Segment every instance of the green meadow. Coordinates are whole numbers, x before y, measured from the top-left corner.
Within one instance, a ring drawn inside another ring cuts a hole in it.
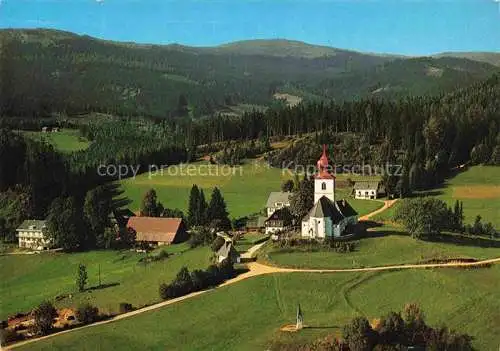
[[[77,306],[83,302],[89,302],[97,306],[104,312],[118,312],[119,302],[128,302],[135,306],[139,306],[160,301],[158,287],[161,282],[168,282],[172,280],[183,265],[192,269],[208,267],[211,254],[210,249],[206,247],[189,250],[187,244],[178,244],[163,249],[174,254],[163,261],[152,262],[145,264],[138,261],[146,254],[127,251],[96,251],[69,254],[61,253],[44,253],[32,255],[18,255],[0,256],[0,282],[0,318],[4,319],[9,315],[19,312],[27,312],[44,300],[48,299],[53,301],[57,295],[72,294],[72,298],[66,298],[58,302],[58,306],[62,307]],[[98,289],[89,289],[84,292],[77,292],[76,283],[76,274],[80,263],[85,264],[88,272],[88,279],[87,288],[98,287],[100,269],[101,283],[106,287]]]
[[[475,166],[466,170],[447,180],[442,187],[429,191],[418,193],[417,194],[434,196],[447,202],[449,206],[453,206],[456,200],[463,201],[463,206],[465,219],[465,223],[472,224],[477,215],[481,216],[483,222],[491,222],[498,231],[500,228],[500,167],[496,166]],[[393,217],[398,204],[396,203],[393,207],[373,217],[374,220],[391,221]]]
[[[87,140],[80,136],[79,130],[69,129],[62,129],[58,132],[37,132],[27,131],[23,132],[24,135],[30,138],[39,140],[43,140],[50,144],[54,146],[54,148],[62,152],[68,153],[70,152],[83,150],[87,148],[91,144]]]
[[[495,227],[500,230],[500,167],[496,166],[474,166],[465,171],[458,174],[447,181],[442,189],[437,189],[443,191],[437,197],[445,201],[452,206],[456,200],[463,201],[464,214],[466,223],[472,223],[477,215],[481,216],[483,222],[492,222]]]
[[[383,226],[368,232],[367,236],[358,241],[358,247],[352,253],[338,253],[330,251],[320,250],[314,252],[297,249],[289,249],[273,248],[270,242],[259,253],[259,260],[274,265],[298,268],[315,268],[319,269],[338,268],[356,268],[402,264],[420,263],[434,259],[468,258],[483,259],[500,257],[500,240],[489,240],[485,239],[479,242],[471,238],[450,234],[444,237],[448,240],[458,239],[461,243],[443,242],[431,242],[413,239],[399,228],[395,227]]]
[[[288,171],[270,167],[259,160],[233,168],[226,166],[211,165],[202,162],[179,166],[175,166],[155,172],[150,173],[146,172],[134,178],[125,179],[121,182],[126,194],[132,202],[130,207],[134,212],[139,209],[142,198],[147,191],[152,188],[156,190],[159,199],[165,207],[178,208],[186,212],[191,186],[195,184],[204,189],[205,195],[208,201],[213,187],[220,188],[226,202],[231,217],[238,218],[260,212],[265,206],[269,193],[273,191],[279,191],[283,181],[292,178],[292,174]],[[383,205],[380,201],[348,199],[349,201],[361,215],[375,210]],[[345,188],[336,190],[337,199],[349,197],[349,190]]]
[[[400,311],[407,302],[417,302],[424,311],[427,323],[435,327],[444,324],[451,328],[472,335],[477,350],[497,350],[500,332],[500,301],[497,297],[500,265],[488,269],[470,270],[445,269],[437,270],[420,270],[368,273],[310,274],[299,273],[275,274],[256,277],[229,286],[221,287],[185,301],[129,318],[97,327],[83,329],[27,345],[21,348],[25,350],[140,350],[264,350],[271,346],[306,342],[330,334],[339,335],[341,326],[357,315],[365,315],[371,321],[392,310]],[[281,326],[295,322],[296,308],[299,303],[304,314],[304,324],[309,327],[297,333],[279,332]]]

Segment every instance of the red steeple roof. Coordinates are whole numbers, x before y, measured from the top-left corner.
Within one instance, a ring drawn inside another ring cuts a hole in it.
[[[335,177],[329,173],[329,163],[326,149],[326,145],[324,143],[323,148],[323,152],[320,158],[317,162],[318,173],[316,176],[317,179],[334,179]]]

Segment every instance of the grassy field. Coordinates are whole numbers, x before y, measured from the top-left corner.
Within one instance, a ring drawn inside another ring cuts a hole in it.
[[[78,130],[68,129],[62,129],[58,132],[23,132],[23,134],[33,139],[40,139],[44,140],[50,144],[54,146],[54,148],[62,152],[70,152],[82,150],[87,148],[89,144],[87,140],[81,137]]]
[[[465,171],[460,173],[446,181],[442,187],[434,190],[420,193],[418,194],[435,196],[440,199],[447,202],[449,206],[453,206],[456,200],[463,201],[463,205],[465,218],[465,223],[472,224],[475,218],[478,213],[482,218],[482,222],[492,222],[495,227],[500,230],[500,167],[490,166],[474,166]],[[393,207],[374,217],[373,220],[391,221],[398,204],[396,203]]]
[[[84,329],[28,345],[20,349],[31,350],[145,350],[264,350],[271,344],[301,343],[328,334],[339,334],[341,326],[358,314],[366,315],[371,321],[392,310],[401,310],[405,303],[416,302],[423,308],[429,325],[438,326],[444,323],[449,327],[474,336],[474,343],[478,350],[496,350],[499,342],[500,328],[500,300],[496,297],[500,265],[489,269],[475,270],[444,269],[440,270],[420,270],[355,274],[351,273],[328,274],[310,274],[296,273],[261,276],[208,292],[192,299],[134,317],[95,328]],[[310,327],[298,333],[281,333],[279,327],[294,322],[298,302],[304,314],[304,324]]]
[[[269,237],[270,236],[263,233],[253,232],[249,232],[251,233],[245,233],[243,237],[239,240],[237,242],[235,247],[240,253],[243,252],[247,251],[249,248],[262,241]]]
[[[141,200],[147,190],[152,188],[156,190],[159,199],[166,207],[178,208],[186,212],[188,203],[189,193],[192,185],[196,184],[203,189],[208,200],[212,190],[216,186],[220,188],[226,202],[231,217],[238,218],[258,212],[265,207],[266,201],[270,192],[279,190],[283,181],[292,177],[290,173],[277,168],[272,168],[261,162],[256,161],[233,169],[228,166],[209,165],[205,163],[199,163],[166,169],[162,173],[144,173],[135,178],[131,178],[121,181],[126,194],[132,201],[130,208],[135,211],[139,209]],[[360,214],[368,213],[382,206],[382,203],[377,201],[348,199],[349,201]],[[343,198],[348,196],[348,189],[337,189],[337,198]]]
[[[437,196],[452,206],[457,199],[463,201],[465,220],[466,223],[472,223],[477,215],[481,215],[483,222],[492,222],[497,229],[500,229],[500,167],[490,166],[474,166],[452,178],[447,181],[441,190],[442,192]]]
[[[139,263],[139,259],[145,255],[128,251],[97,251],[71,254],[53,253],[44,253],[36,255],[22,255],[0,256],[0,282],[0,319],[17,312],[26,312],[45,299],[52,299],[61,294],[72,294],[73,298],[67,298],[59,302],[59,306],[76,306],[84,301],[88,301],[107,312],[117,312],[119,302],[128,302],[136,306],[159,301],[158,288],[160,282],[169,282],[183,265],[191,268],[205,268],[209,265],[210,250],[205,247],[181,252],[187,249],[186,243],[168,247],[164,250],[177,253],[163,261],[146,263]],[[76,291],[76,273],[80,262],[86,265],[89,277],[87,287],[94,287],[98,285],[98,271],[100,266],[102,284],[108,284],[112,286],[80,293]]]
[[[269,243],[259,255],[259,259],[269,263],[281,266],[301,268],[354,268],[409,263],[416,263],[432,259],[463,258],[471,258],[482,259],[500,257],[500,241],[491,241],[492,245],[497,243],[497,247],[482,247],[470,242],[458,244],[443,242],[430,242],[413,239],[398,228],[383,226],[368,234],[372,237],[360,239],[356,251],[351,253],[338,253],[327,251],[308,252],[295,249],[274,249]]]

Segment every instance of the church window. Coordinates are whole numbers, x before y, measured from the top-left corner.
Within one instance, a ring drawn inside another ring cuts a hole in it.
[[[322,190],[326,190],[326,184],[324,181],[321,186]]]

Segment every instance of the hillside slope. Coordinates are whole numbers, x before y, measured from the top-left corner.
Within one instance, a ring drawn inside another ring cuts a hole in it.
[[[500,52],[447,52],[445,53],[438,54],[434,57],[447,57],[464,58],[476,61],[488,63],[500,67]]]
[[[60,113],[71,115],[90,112],[99,112],[132,116],[137,115],[161,117],[208,115],[237,104],[270,105],[276,92],[298,95],[306,100],[339,99],[352,99],[382,89],[384,93],[378,95],[391,97],[406,94],[428,94],[469,84],[490,74],[496,67],[483,63],[461,59],[396,59],[390,56],[372,55],[285,40],[263,40],[238,42],[211,48],[201,48],[178,45],[153,45],[113,42],[67,32],[44,29],[28,30],[0,30],[0,115],[37,117]]]

